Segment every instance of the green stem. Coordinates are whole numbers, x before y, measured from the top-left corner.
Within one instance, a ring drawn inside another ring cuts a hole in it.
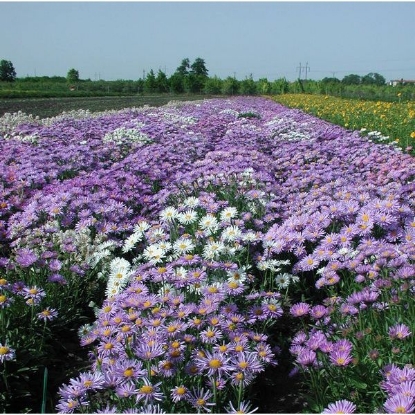
[[[47,389],[48,375],[48,371],[47,367],[44,368],[43,387],[43,393],[42,400],[41,413],[44,414],[46,410]]]

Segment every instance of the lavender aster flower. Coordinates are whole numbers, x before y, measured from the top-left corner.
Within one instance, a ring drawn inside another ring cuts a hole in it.
[[[4,363],[2,362],[7,361],[14,359],[15,355],[15,350],[7,346],[0,343],[0,363]]]
[[[330,403],[327,408],[322,411],[322,413],[329,414],[345,414],[354,413],[356,409],[356,405],[352,402],[347,400],[340,400],[333,403]]]

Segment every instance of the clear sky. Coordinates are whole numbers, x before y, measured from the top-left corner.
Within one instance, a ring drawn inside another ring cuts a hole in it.
[[[264,77],[272,80],[284,77],[291,81],[298,77],[301,63],[301,77],[309,79],[318,79],[334,76],[340,79],[349,74],[365,75],[375,71],[387,79],[415,79],[415,2],[225,2],[28,2],[0,2],[0,58],[13,62],[18,77],[33,76],[65,76],[70,68],[78,69],[81,79],[139,79],[152,68],[156,72],[160,69],[170,77],[184,58],[189,58],[191,63],[198,57],[204,58],[210,76],[226,77],[233,76],[240,80],[252,75],[255,80]]]

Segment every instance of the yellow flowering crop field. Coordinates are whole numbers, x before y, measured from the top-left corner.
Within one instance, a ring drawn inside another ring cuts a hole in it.
[[[329,96],[305,94],[283,94],[285,95],[272,96],[274,100],[291,108],[297,108],[314,115],[320,118],[352,130],[364,130],[366,133],[375,132],[381,133],[383,135],[373,135],[375,139],[380,136],[382,141],[389,142],[395,141],[402,149],[415,154],[414,150],[415,144],[415,102],[384,102],[380,101],[376,102],[352,99],[346,99]]]

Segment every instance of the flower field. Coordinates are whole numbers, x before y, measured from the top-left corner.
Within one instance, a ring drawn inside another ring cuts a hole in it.
[[[377,142],[395,142],[405,151],[415,156],[415,104],[413,101],[403,102],[379,102],[351,99],[346,99],[329,96],[302,94],[285,94],[274,97],[278,102],[291,107],[298,108],[318,117],[353,130],[361,130],[366,135],[370,132],[370,137]]]
[[[352,131],[262,97],[237,97],[95,113],[76,111],[43,120],[20,114],[0,117],[0,375],[0,407],[3,412],[116,413],[246,413],[250,412],[399,413],[415,413],[414,298],[415,265],[414,158],[394,144],[375,144],[367,133]],[[259,385],[282,377],[295,386],[301,407],[268,406],[272,396],[265,396]]]

